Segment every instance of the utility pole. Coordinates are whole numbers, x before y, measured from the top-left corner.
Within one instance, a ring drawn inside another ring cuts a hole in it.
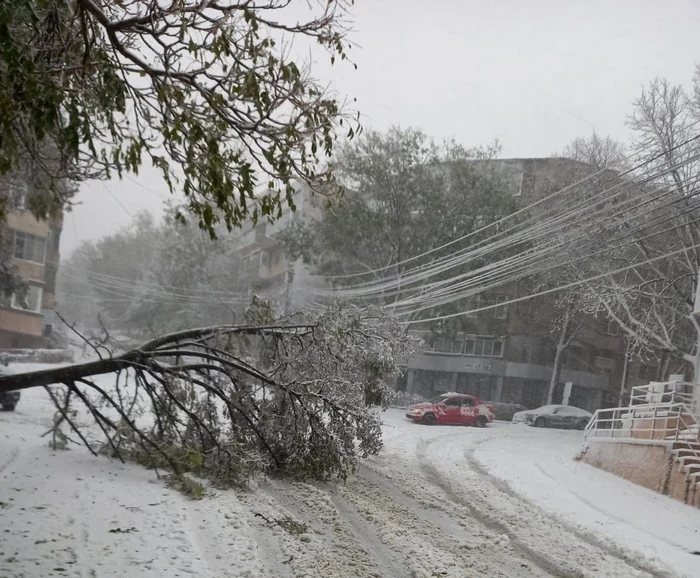
[[[631,339],[628,334],[626,338],[626,347],[625,354],[621,384],[619,395],[618,407],[622,407],[624,402],[624,398],[627,391],[627,387],[629,368],[629,356],[631,344]]]
[[[700,407],[700,331],[696,337],[697,344],[696,342],[695,360],[693,366],[693,402],[694,407],[693,410],[696,414]],[[700,270],[699,268],[696,283],[696,292],[693,313],[696,322],[700,323]]]

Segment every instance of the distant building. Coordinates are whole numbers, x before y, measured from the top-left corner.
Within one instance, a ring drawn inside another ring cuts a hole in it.
[[[442,337],[430,326],[411,332],[423,338],[426,346],[405,363],[404,375],[397,384],[399,389],[427,397],[448,391],[472,394],[485,400],[519,403],[531,409],[544,404],[552,375],[557,337],[554,327],[555,309],[554,296],[545,296],[507,305],[503,305],[464,318],[464,332],[448,337]],[[566,381],[573,384],[569,404],[589,410],[617,405],[623,373],[630,379],[630,367],[625,368],[626,339],[619,334],[619,328],[608,320],[589,318],[583,325],[570,346],[565,350],[560,378],[554,392],[554,403],[561,403]],[[502,178],[513,195],[520,198],[525,206],[562,188],[587,172],[587,167],[578,162],[562,158],[508,159],[475,162],[478,171]],[[502,303],[528,294],[528,290],[516,283],[473,297],[466,310]]]
[[[448,391],[472,394],[486,400],[519,403],[531,408],[543,405],[552,375],[557,336],[553,329],[555,313],[554,298],[549,296],[493,308],[465,318],[466,331],[446,337],[425,326],[411,332],[424,338],[425,347],[404,363],[404,372],[397,384],[398,389],[428,397]],[[281,313],[289,313],[314,303],[308,288],[323,285],[321,278],[313,277],[301,261],[288,262],[279,239],[280,232],[294,223],[321,217],[319,203],[306,187],[299,186],[295,196],[296,212],[285,209],[281,218],[274,223],[261,222],[238,237],[239,292],[254,292],[277,303]],[[573,382],[569,404],[589,410],[617,405],[623,377],[629,386],[638,385],[645,374],[655,372],[655,367],[625,360],[627,342],[617,326],[606,319],[589,318],[564,353],[560,379],[554,391],[554,403],[562,403],[565,382]],[[501,178],[514,197],[520,198],[523,206],[558,190],[590,171],[589,167],[573,160],[561,158],[506,159],[473,162],[477,170]],[[518,284],[510,284],[492,292],[474,296],[467,309],[498,304],[528,294],[528,289]]]
[[[310,303],[310,299],[304,288],[312,277],[308,269],[301,260],[294,262],[288,260],[279,236],[282,231],[307,219],[316,218],[320,215],[318,198],[314,197],[308,187],[298,184],[293,197],[296,208],[294,212],[285,205],[280,218],[271,223],[263,220],[254,226],[250,225],[237,239],[237,249],[239,277],[236,292],[243,293],[256,294],[277,304],[279,312],[284,315],[297,311]]]
[[[6,239],[10,246],[14,260],[22,277],[28,284],[28,291],[24,302],[14,295],[0,304],[0,348],[40,348],[46,346],[46,339],[52,332],[54,325],[56,279],[60,258],[59,247],[62,224],[61,218],[45,221],[36,219],[29,211],[19,209],[8,215],[6,225]]]

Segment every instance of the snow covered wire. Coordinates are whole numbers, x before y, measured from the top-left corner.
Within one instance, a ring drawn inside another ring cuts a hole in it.
[[[610,172],[604,169],[592,173],[516,211],[465,235],[426,252],[405,259],[397,263],[392,264],[385,267],[351,274],[331,276],[325,278],[331,281],[360,277],[375,273],[394,270],[398,267],[445,249],[513,219],[530,211],[534,208],[548,203],[559,196],[571,193],[585,183]],[[615,178],[623,178],[627,176],[633,176],[640,169],[652,164],[664,155],[674,151],[679,150],[700,139],[699,134],[651,158],[645,160],[620,174]],[[653,146],[648,143],[632,156],[640,156],[647,150]],[[493,235],[484,241],[507,234],[512,228]],[[688,128],[689,130],[700,124],[700,120],[692,123]],[[450,257],[448,256],[431,261],[430,265]],[[359,287],[373,282],[355,284]],[[423,265],[415,268],[419,270],[427,266]]]
[[[552,263],[548,260],[559,256],[559,267],[565,264],[563,250],[564,246],[573,247],[601,229],[601,218],[613,223],[621,219],[627,211],[631,211],[651,205],[645,213],[637,214],[637,218],[651,214],[659,208],[657,201],[674,193],[668,190],[645,192],[637,183],[633,183],[633,194],[626,195],[615,207],[613,212],[608,206],[612,198],[617,198],[628,192],[629,186],[613,195],[609,195],[607,189],[578,204],[575,209],[556,216],[548,222],[537,224],[488,247],[472,249],[471,259],[484,258],[488,252],[515,247],[523,243],[531,245],[540,238],[546,240],[532,249],[494,262],[459,275],[417,287],[414,285],[453,266],[424,272],[415,279],[405,275],[399,280],[386,283],[375,289],[366,287],[359,290],[340,288],[325,294],[348,298],[371,297],[377,293],[386,298],[389,286],[401,283],[400,292],[415,292],[414,296],[395,301],[391,308],[400,315],[412,314],[438,304],[444,304],[520,278],[524,275],[533,275],[539,271],[552,269]],[[548,242],[557,233],[565,233],[570,230],[574,232],[563,246],[560,239]],[[407,312],[400,312],[401,307],[417,302],[427,303],[424,307]],[[474,288],[470,291],[461,291],[449,299],[435,300],[446,292],[452,293],[470,286]],[[664,170],[657,172],[643,180],[649,182],[668,172]],[[598,209],[590,210],[601,199],[606,199],[606,204]],[[680,164],[692,163],[699,155],[693,155]],[[641,231],[650,224],[644,223],[636,227]],[[570,215],[578,219],[566,221]],[[462,255],[463,264],[468,259]],[[542,270],[542,263],[548,266]]]
[[[593,195],[588,195],[572,207],[562,212],[556,206],[546,211],[555,214],[542,222],[542,215],[527,220],[535,223],[518,231],[517,224],[508,231],[497,233],[471,247],[464,248],[456,253],[435,260],[428,264],[405,271],[400,277],[385,281],[360,283],[355,285],[339,287],[330,290],[312,289],[313,293],[319,296],[342,298],[363,298],[381,295],[384,299],[397,290],[407,291],[411,285],[418,283],[457,267],[482,258],[486,255],[519,242],[527,242],[533,239],[557,233],[577,224],[572,218],[577,217],[594,224],[596,216],[609,216],[609,209],[604,206],[591,211],[591,207],[604,201],[608,203],[621,197],[625,197],[624,202],[631,207],[635,207],[635,200],[650,194],[643,190],[643,185],[669,173],[671,169],[662,169],[635,181],[612,179],[619,181],[612,187],[606,188]],[[699,156],[694,155],[678,164],[682,166],[695,161]],[[655,193],[661,195],[668,193],[664,191]],[[700,139],[700,135],[689,141]],[[539,201],[530,206],[538,205]],[[496,241],[492,240],[501,237]]]

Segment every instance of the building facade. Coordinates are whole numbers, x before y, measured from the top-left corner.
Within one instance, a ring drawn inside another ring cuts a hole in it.
[[[509,304],[504,302],[526,296],[531,292],[523,285],[511,284],[488,294],[475,295],[465,309],[471,310],[490,305],[494,307],[463,318],[463,332],[448,336],[440,336],[429,328],[410,332],[423,340],[423,347],[403,363],[404,371],[397,383],[397,389],[429,398],[448,391],[472,394],[485,400],[518,403],[530,408],[537,407],[545,402],[553,371],[557,339],[556,318],[559,314],[554,297],[542,297]],[[553,393],[553,403],[561,403],[567,381],[573,384],[569,404],[589,410],[618,405],[623,381],[629,387],[647,382],[646,375],[656,372],[656,366],[626,359],[627,340],[610,320],[589,317],[581,326],[562,356],[561,373]],[[254,292],[277,303],[282,314],[289,313],[314,304],[307,287],[323,285],[322,280],[312,276],[301,261],[289,262],[279,239],[280,233],[297,222],[320,218],[321,212],[317,201],[306,188],[299,187],[294,197],[296,212],[285,209],[281,218],[272,224],[265,222],[252,226],[238,238],[239,292]],[[548,158],[544,159],[509,159],[475,162],[475,169],[502,178],[505,186],[525,206],[568,185],[587,171],[588,167],[568,159]]]
[[[424,345],[413,357],[405,361],[404,374],[397,383],[398,389],[429,398],[447,391],[471,394],[485,400],[522,404],[530,409],[545,404],[553,372],[558,337],[556,320],[558,313],[554,296],[546,296],[521,301],[508,305],[504,302],[528,296],[529,290],[517,283],[504,286],[495,292],[477,295],[465,307],[465,311],[487,306],[495,307],[463,318],[463,332],[443,338],[429,327],[412,333],[423,340]],[[623,377],[635,385],[634,372],[626,358],[626,340],[608,319],[585,318],[562,356],[560,376],[553,393],[553,403],[561,403],[567,381],[573,384],[569,404],[591,411],[601,407],[611,407],[618,404]],[[589,172],[587,166],[563,157],[538,159],[508,159],[474,162],[475,170],[501,179],[523,207],[570,184]]]
[[[285,205],[280,218],[271,223],[265,221],[250,225],[236,240],[238,261],[238,293],[256,294],[277,304],[279,313],[285,316],[312,303],[309,295],[304,289],[310,283],[315,282],[307,268],[300,259],[294,262],[287,259],[283,245],[280,240],[280,234],[288,228],[309,219],[318,218],[320,214],[320,199],[314,196],[306,186],[297,183],[293,198],[296,210],[292,211]]]
[[[41,348],[46,346],[47,340],[54,327],[54,312],[56,304],[56,280],[60,257],[59,247],[62,224],[61,218],[46,220],[38,220],[27,210],[18,209],[8,215],[6,225],[6,240],[10,245],[14,263],[17,267],[21,276],[29,284],[25,299],[15,295],[0,303],[0,348],[8,349],[23,348]]]

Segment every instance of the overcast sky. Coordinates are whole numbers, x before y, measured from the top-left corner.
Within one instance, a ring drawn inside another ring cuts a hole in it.
[[[418,127],[436,138],[453,137],[468,147],[499,139],[503,147],[502,157],[544,157],[562,149],[571,139],[595,131],[626,141],[625,118],[642,85],[658,75],[689,87],[696,62],[700,62],[700,0],[389,0],[355,0],[353,40],[358,44],[352,51],[358,70],[342,65],[331,68],[324,59],[314,70],[318,78],[329,81],[339,93],[355,97],[366,127],[385,129],[393,124]],[[146,209],[158,214],[169,193],[157,174],[148,168],[137,177],[130,176],[121,181],[85,183],[77,199],[81,204],[66,216],[61,251],[65,257],[83,240],[95,240],[128,224],[135,213]]]

